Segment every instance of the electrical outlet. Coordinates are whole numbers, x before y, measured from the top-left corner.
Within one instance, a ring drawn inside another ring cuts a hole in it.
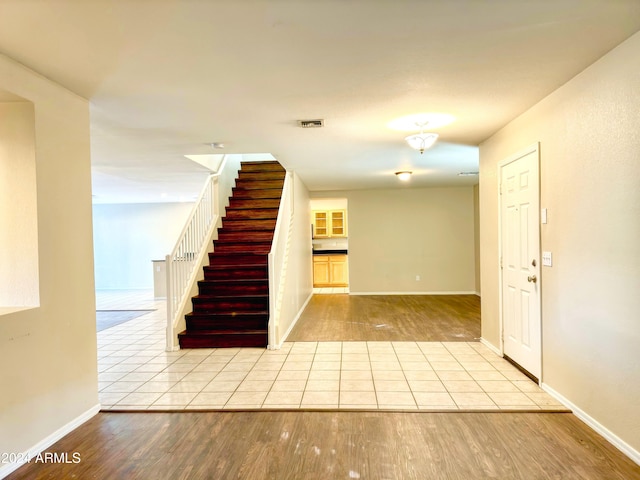
[[[421,280],[421,276],[420,275],[416,275],[416,281],[420,281]]]

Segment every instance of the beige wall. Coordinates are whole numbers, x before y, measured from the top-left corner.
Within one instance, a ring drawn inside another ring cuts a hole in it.
[[[475,289],[477,294],[480,295],[481,291],[480,253],[480,217],[479,194],[479,185],[474,185],[473,189],[474,201],[474,247]]]
[[[0,316],[0,452],[22,452],[33,447],[82,415],[94,413],[98,404],[94,281],[93,270],[89,128],[89,106],[87,102],[5,57],[0,55],[0,87],[35,104],[35,144],[40,293],[40,307]],[[0,473],[8,467],[0,464]]]
[[[548,208],[548,223],[541,228],[541,250],[553,252],[554,265],[541,269],[543,382],[638,452],[640,448],[640,354],[640,143],[640,34],[636,34],[483,143],[480,150],[481,264],[482,298],[482,336],[495,346],[499,346],[498,245],[497,163],[539,140],[541,165],[541,208]]]
[[[418,293],[475,292],[473,187],[458,187],[454,188],[434,188],[362,190],[331,192],[313,192],[313,198],[328,197],[342,197],[348,199],[349,279],[351,293]]]
[[[33,103],[26,101],[0,103],[0,300],[0,313],[13,310],[17,307],[37,306],[39,301],[37,211],[35,149],[35,115]]]

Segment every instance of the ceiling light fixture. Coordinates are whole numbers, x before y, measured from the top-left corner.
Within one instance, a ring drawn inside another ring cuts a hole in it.
[[[438,134],[434,133],[424,133],[424,129],[428,122],[416,122],[416,124],[420,129],[420,134],[415,134],[405,137],[405,139],[410,146],[415,149],[420,151],[421,154],[423,154],[425,150],[431,147],[435,143],[439,136]]]
[[[411,179],[412,172],[410,171],[398,171],[400,172],[395,172],[395,175],[402,181],[409,181],[410,177]]]

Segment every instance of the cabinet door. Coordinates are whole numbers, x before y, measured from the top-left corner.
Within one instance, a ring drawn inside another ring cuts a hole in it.
[[[343,209],[338,211],[331,211],[330,214],[331,220],[330,224],[331,228],[331,237],[346,237],[346,213]]]
[[[329,223],[330,221],[328,213],[325,211],[314,211],[313,215],[314,237],[329,237]]]
[[[328,256],[314,256],[313,267],[313,281],[314,287],[324,287],[329,286],[330,282],[330,277],[329,260]]]
[[[329,263],[329,275],[331,286],[341,287],[348,286],[348,270],[347,255],[341,255],[339,256],[330,256]]]

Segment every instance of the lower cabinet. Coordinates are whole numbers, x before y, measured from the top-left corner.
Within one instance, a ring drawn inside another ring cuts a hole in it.
[[[348,286],[348,264],[347,255],[316,255],[313,257],[314,267],[314,287],[344,287]]]

